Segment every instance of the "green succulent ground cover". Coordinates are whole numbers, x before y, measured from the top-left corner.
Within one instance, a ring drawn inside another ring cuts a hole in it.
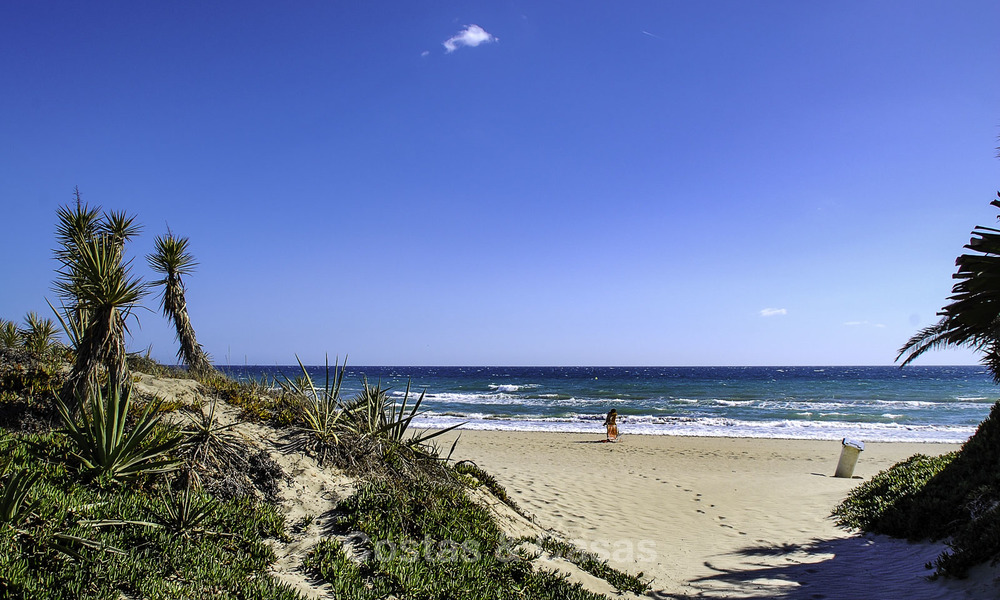
[[[487,509],[471,501],[460,484],[442,481],[387,479],[367,480],[354,495],[337,506],[342,515],[337,526],[351,540],[350,551],[336,538],[324,540],[307,559],[306,566],[312,573],[333,586],[339,598],[362,600],[390,597],[428,599],[569,599],[592,600],[604,598],[552,572],[532,568],[530,553],[519,547],[520,542],[504,535]]]
[[[125,487],[106,479],[85,480],[74,465],[72,445],[60,434],[16,436],[0,431],[2,488],[6,489],[21,474],[29,474],[34,480],[20,508],[13,515],[0,513],[0,598],[64,599],[116,599],[123,597],[174,598],[262,598],[299,599],[297,594],[265,573],[274,556],[265,540],[284,536],[284,518],[272,505],[247,499],[222,502],[196,491],[195,507],[211,507],[205,520],[181,524],[169,518],[180,502],[169,490],[169,480],[161,476],[141,477]]]
[[[947,539],[950,550],[941,554],[935,562],[938,574],[962,577],[973,565],[1000,559],[1000,403],[997,403],[975,433],[959,452],[932,457],[917,454],[880,473],[854,490],[833,512],[840,525],[909,539]]]

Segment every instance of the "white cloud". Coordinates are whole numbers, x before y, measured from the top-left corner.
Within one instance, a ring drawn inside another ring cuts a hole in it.
[[[878,328],[885,328],[886,326],[880,323],[872,323],[868,321],[850,321],[843,324],[846,326],[868,326]]]
[[[429,55],[430,53],[431,52],[424,50],[426,51],[421,52],[421,57],[425,57]]]
[[[462,46],[475,47],[481,44],[494,42],[498,39],[479,26],[474,24],[468,26],[463,30],[443,43],[448,54]]]
[[[760,316],[764,317],[768,317],[787,314],[787,309],[783,308],[765,308],[760,311]]]

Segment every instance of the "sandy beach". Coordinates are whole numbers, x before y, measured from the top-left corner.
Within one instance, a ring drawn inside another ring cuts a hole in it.
[[[924,567],[946,547],[940,543],[910,543],[881,536],[864,536],[837,528],[829,516],[832,509],[856,484],[914,453],[938,454],[958,449],[956,444],[868,443],[860,458],[853,479],[832,478],[842,446],[836,441],[624,435],[619,443],[602,443],[603,435],[463,430],[453,459],[472,461],[495,475],[517,502],[536,517],[538,525],[562,533],[579,546],[604,556],[614,566],[653,577],[652,598],[922,599],[1000,598],[1000,569],[979,566],[967,580],[928,581],[931,571]],[[439,443],[447,449],[456,435],[452,434]]]

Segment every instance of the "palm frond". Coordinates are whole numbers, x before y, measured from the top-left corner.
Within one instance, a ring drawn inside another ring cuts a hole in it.
[[[929,350],[950,347],[966,347],[985,352],[983,363],[988,367],[996,381],[1000,383],[1000,348],[997,344],[1000,339],[1000,229],[978,226],[972,230],[972,238],[965,248],[973,252],[960,255],[956,260],[957,271],[952,278],[956,280],[948,303],[940,312],[941,321],[923,329],[909,339],[899,351],[897,360],[903,359],[902,366],[906,365]],[[993,200],[990,205],[1000,209],[1000,200]]]

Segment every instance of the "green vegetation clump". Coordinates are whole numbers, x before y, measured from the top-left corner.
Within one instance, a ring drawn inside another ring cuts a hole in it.
[[[133,597],[164,598],[274,598],[284,600],[302,600],[298,594],[266,573],[275,556],[264,540],[284,537],[284,517],[272,505],[244,500],[220,501],[200,493],[170,491],[170,481],[150,475],[140,477],[127,487],[104,481],[85,482],[69,458],[73,449],[63,435],[15,436],[0,431],[0,580],[0,597],[48,600]]]
[[[970,567],[983,562],[1000,559],[1000,402],[997,402],[976,432],[959,452],[932,458],[921,455],[916,455],[884,471],[854,490],[833,512],[839,525],[910,539],[948,539],[949,550],[936,559],[937,574],[963,577]]]
[[[232,379],[216,371],[199,376],[195,379],[217,397],[228,403],[241,409],[240,419],[256,423],[270,424],[280,427],[286,427],[300,420],[301,404],[294,398],[274,390],[264,381],[252,380],[243,382]]]
[[[465,476],[466,483],[471,487],[485,486],[491,493],[495,497],[514,510],[514,511],[523,516],[528,516],[507,493],[505,488],[502,487],[494,476],[479,467],[471,461],[464,460],[455,464],[453,468],[456,473]]]
[[[396,478],[374,478],[364,483],[355,494],[340,504],[338,527],[353,540],[349,556],[344,544],[334,539],[325,540],[307,557],[306,566],[315,576],[334,585],[338,598],[371,599],[391,597],[428,599],[566,599],[595,600],[605,598],[550,572],[533,570],[529,555],[501,531],[487,509],[471,501],[458,483],[427,479],[406,481]]]
[[[915,520],[925,510],[916,504],[918,493],[954,460],[957,453],[949,453],[935,457],[916,454],[878,474],[852,491],[846,500],[836,507],[833,514],[837,521],[838,525],[905,538],[920,539],[931,536],[930,529],[939,524],[936,518],[932,522]]]
[[[606,560],[591,552],[584,551],[566,542],[546,536],[531,540],[555,556],[565,558],[585,571],[606,581],[621,591],[630,591],[640,595],[646,594],[650,587],[650,582],[643,579],[643,572],[633,575],[611,567]]]

